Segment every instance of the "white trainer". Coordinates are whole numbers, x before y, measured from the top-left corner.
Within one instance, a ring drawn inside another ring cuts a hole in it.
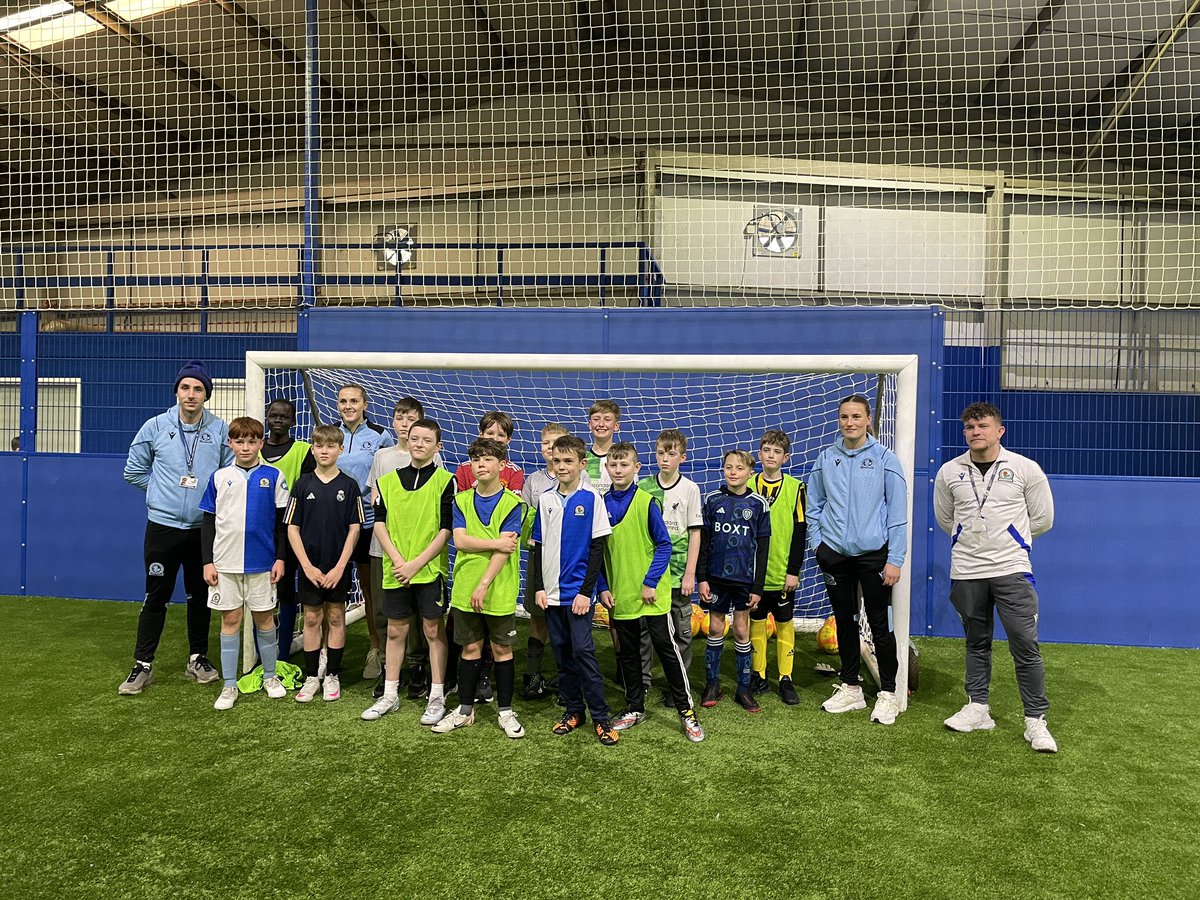
[[[305,679],[305,681],[300,689],[295,695],[296,702],[305,703],[311,702],[321,689],[321,679],[311,676]]]
[[[420,724],[425,725],[433,725],[437,723],[445,716],[446,712],[445,700],[442,698],[437,698],[428,700],[425,710],[420,718]]]
[[[280,699],[286,697],[286,689],[278,677],[265,678],[263,682],[263,687],[268,697],[272,699]]]
[[[468,715],[464,715],[457,708],[451,712],[434,724],[431,730],[433,733],[444,734],[456,730],[460,728],[472,726],[475,720],[474,712]]]
[[[837,714],[866,708],[866,701],[861,686],[852,686],[841,682],[835,688],[832,696],[823,703],[821,708],[826,712]]]
[[[969,702],[954,715],[944,720],[945,726],[959,732],[969,732],[975,730],[991,730],[995,728],[995,723],[990,714],[988,704]]]
[[[227,710],[233,707],[238,697],[238,688],[235,686],[224,686],[214,705],[214,710]]]
[[[498,719],[500,726],[508,737],[512,739],[522,739],[525,735],[525,730],[517,718],[516,714],[511,710],[507,710],[500,713]]]
[[[323,682],[323,700],[326,702],[332,702],[340,699],[341,694],[340,689],[340,678],[336,675],[327,675]]]
[[[899,712],[899,705],[893,692],[882,691],[878,693],[876,703],[871,714],[870,721],[881,724],[888,725],[894,724]]]
[[[397,711],[400,705],[398,696],[390,698],[385,696],[378,700],[361,714],[361,718],[365,721],[373,721],[378,719],[389,713]]]
[[[1044,716],[1034,717],[1026,716],[1025,721],[1024,737],[1035,751],[1046,753],[1056,753],[1058,748],[1055,740],[1049,732]]]

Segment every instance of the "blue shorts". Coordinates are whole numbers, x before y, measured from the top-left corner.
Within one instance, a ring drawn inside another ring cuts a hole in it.
[[[711,598],[709,605],[710,611],[725,615],[732,611],[745,611],[749,609],[749,600],[751,585],[714,578],[709,578],[709,583]]]

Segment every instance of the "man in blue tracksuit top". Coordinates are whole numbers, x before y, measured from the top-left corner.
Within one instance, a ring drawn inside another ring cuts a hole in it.
[[[175,380],[177,405],[145,422],[131,444],[124,472],[125,481],[146,492],[148,519],[144,544],[146,591],[138,625],[134,667],[119,689],[121,695],[137,695],[154,680],[151,665],[165,624],[166,611],[182,566],[187,603],[187,624],[190,655],[184,674],[200,683],[210,683],[220,676],[207,658],[210,618],[201,557],[201,513],[198,502],[211,475],[220,467],[233,464],[233,454],[228,445],[226,423],[203,408],[212,393],[212,380],[204,363],[193,360],[182,367]]]
[[[808,538],[825,581],[837,627],[842,682],[821,708],[835,714],[866,708],[866,702],[860,685],[859,588],[875,646],[881,684],[871,721],[892,725],[900,708],[894,692],[897,669],[896,643],[888,619],[892,587],[898,582],[905,559],[907,540],[907,488],[899,459],[872,436],[869,400],[855,393],[839,403],[839,439],[819,455],[808,481]]]

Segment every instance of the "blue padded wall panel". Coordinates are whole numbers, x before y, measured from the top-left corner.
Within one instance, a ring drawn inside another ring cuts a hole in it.
[[[1056,526],[1034,546],[1035,574],[1042,599],[1042,625],[1045,640],[1149,646],[1200,647],[1200,610],[1191,569],[1200,539],[1200,522],[1194,512],[1200,505],[1200,481],[1185,479],[1118,479],[1084,476],[1050,477],[1056,505]]]
[[[24,468],[24,458],[18,453],[0,452],[0,497],[7,498],[0,505],[0,594],[21,594],[21,529]]]
[[[38,454],[30,457],[29,485],[30,489],[28,572],[28,594],[86,598],[142,600],[145,589],[142,546],[146,522],[145,494],[123,481],[124,456]]]
[[[1189,512],[1200,506],[1200,482],[1184,479],[1120,479],[1086,476],[1050,476],[1057,514],[1053,530],[1034,542],[1033,567],[1041,601],[1039,631],[1043,641],[1200,648],[1200,607],[1188,576],[1192,558],[1180,548],[1200,546],[1200,526]],[[961,626],[949,600],[949,539],[941,531],[933,568],[931,634],[961,637]],[[997,639],[1004,637],[997,622]]]
[[[420,309],[412,308],[315,308],[309,312],[309,351],[350,350],[365,352],[558,353],[596,354],[606,352],[603,344],[604,324],[608,312],[601,309],[529,309],[497,307]]]

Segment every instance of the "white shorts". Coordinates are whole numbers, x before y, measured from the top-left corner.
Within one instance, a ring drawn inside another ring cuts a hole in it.
[[[230,574],[218,573],[218,583],[216,587],[209,586],[207,606],[212,609],[223,611],[229,611],[247,607],[253,612],[261,612],[274,610],[276,606],[276,587],[270,582],[270,572],[249,574]]]

